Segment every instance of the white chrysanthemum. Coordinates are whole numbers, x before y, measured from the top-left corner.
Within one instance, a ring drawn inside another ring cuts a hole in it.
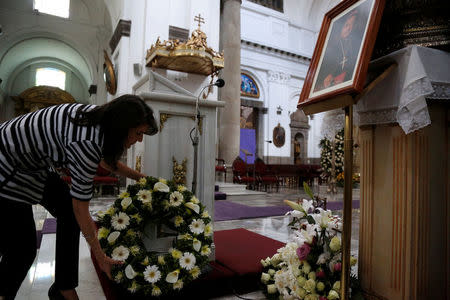
[[[124,199],[125,198],[130,197],[130,196],[128,192],[124,191],[125,192],[122,192],[119,196],[120,199]]]
[[[101,227],[98,231],[98,238],[99,240],[103,238],[106,238],[108,235],[110,231],[110,230],[104,227]]]
[[[179,270],[174,270],[176,271],[173,271],[167,274],[166,279],[165,277],[166,282],[170,283],[174,283],[178,281],[178,276],[180,272]]]
[[[170,194],[169,202],[170,206],[176,207],[182,204],[184,199],[183,195],[180,192],[176,191]]]
[[[133,279],[137,274],[134,270],[131,265],[127,265],[127,267],[125,269],[125,274],[128,279]]]
[[[119,231],[115,231],[110,234],[109,235],[107,239],[109,244],[111,245],[114,244],[117,239],[120,235],[120,232]]]
[[[194,238],[193,241],[193,246],[194,250],[198,252],[200,250],[201,246],[201,242],[197,239]]]
[[[152,199],[152,194],[150,190],[140,190],[137,194],[138,198],[141,202],[145,204],[146,203],[151,203]]]
[[[189,272],[193,279],[194,279],[198,278],[201,272],[200,268],[198,266],[194,266]]]
[[[160,296],[162,292],[160,288],[156,286],[154,286],[152,290],[152,296]]]
[[[124,261],[128,258],[129,254],[129,249],[121,245],[121,246],[115,248],[112,252],[111,257],[115,260]]]
[[[180,259],[180,266],[187,270],[190,270],[195,266],[196,260],[195,256],[191,253],[187,252],[186,251]]]
[[[131,203],[132,203],[132,199],[130,197],[126,197],[122,199],[121,203],[122,209],[126,210]]]
[[[166,193],[170,192],[170,189],[165,183],[161,182],[157,182],[154,186],[154,191],[162,192],[166,192]]]
[[[195,204],[201,203],[200,202],[196,196],[194,195],[193,195],[190,200],[190,202],[194,203]]]
[[[154,283],[156,283],[161,278],[161,274],[159,270],[158,266],[154,265],[150,266],[147,266],[143,272],[144,278],[147,282]]]
[[[202,233],[204,230],[205,225],[203,221],[203,220],[199,219],[201,220],[194,219],[190,225],[189,226],[190,229],[192,233],[198,234]]]
[[[211,236],[213,232],[213,228],[211,224],[209,222],[205,227],[204,232],[205,236]]]
[[[186,204],[185,202],[185,206],[191,209],[198,214],[200,210],[200,209],[199,205],[195,204],[191,202],[187,202]]]
[[[183,287],[183,282],[181,279],[179,280],[175,283],[174,283],[173,287],[174,291],[176,289],[181,290]]]
[[[114,215],[111,219],[111,223],[114,229],[118,230],[122,230],[126,228],[129,224],[129,217],[126,213],[122,212],[117,213],[119,214]]]

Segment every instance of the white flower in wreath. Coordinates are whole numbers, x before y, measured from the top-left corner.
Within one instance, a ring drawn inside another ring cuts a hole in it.
[[[190,202],[195,203],[193,204],[197,204],[200,203],[199,199],[194,195],[193,195],[190,200]]]
[[[204,245],[201,249],[201,255],[206,256],[210,255],[211,251],[210,247],[209,247],[206,245]]]
[[[188,270],[190,270],[195,266],[196,260],[195,256],[191,253],[187,252],[186,251],[180,259],[180,266],[185,269]]]
[[[114,281],[118,283],[119,283],[121,282],[123,278],[123,274],[122,272],[118,272],[114,278]]]
[[[177,189],[179,192],[183,192],[187,190],[187,188],[183,185],[179,185],[178,187],[177,185]]]
[[[106,238],[108,235],[110,231],[110,230],[104,227],[101,227],[98,231],[98,239]]]
[[[174,259],[180,259],[182,256],[182,252],[174,248],[169,248],[168,252],[171,254]]]
[[[120,235],[120,232],[119,231],[115,231],[110,234],[109,235],[107,239],[107,240],[110,245],[114,244],[117,239]]]
[[[119,214],[114,215],[111,219],[111,223],[114,229],[118,230],[122,230],[126,228],[129,224],[129,220],[130,220],[129,216],[126,213],[122,212],[117,213]]]
[[[127,265],[127,267],[125,269],[125,274],[128,279],[133,279],[137,274],[134,270],[131,265]]]
[[[208,212],[208,211],[205,210],[202,214],[202,218],[209,218],[210,216]]]
[[[196,234],[200,234],[204,231],[205,225],[203,221],[204,220],[198,219],[200,220],[194,219],[190,225],[189,224],[190,231]]]
[[[159,182],[164,183],[162,184],[167,184],[167,180],[163,178],[159,177]]]
[[[159,270],[158,266],[154,265],[150,266],[147,266],[143,272],[144,278],[147,282],[154,283],[156,283],[161,277],[161,273]]]
[[[198,266],[194,266],[189,272],[193,279],[194,279],[198,278],[201,272],[199,267]]]
[[[189,208],[198,214],[200,210],[200,209],[199,205],[195,204],[191,202],[187,202],[186,204],[185,202],[185,206]]]
[[[151,293],[153,297],[154,296],[160,296],[162,292],[160,288],[156,286],[154,286]]]
[[[181,290],[183,287],[183,282],[181,279],[179,280],[175,283],[174,283],[173,287],[174,291],[176,289]]]
[[[140,178],[138,182],[140,184],[138,185],[145,186],[147,183],[147,179],[145,177],[141,177],[143,178]]]
[[[170,206],[175,207],[179,207],[177,206],[181,205],[184,200],[184,198],[182,194],[180,192],[176,191],[172,193],[171,193],[169,198],[169,202]]]
[[[122,199],[126,198],[130,196],[128,192],[126,191],[125,191],[123,192],[119,195],[120,200],[121,199]]]
[[[322,208],[318,208],[319,212],[319,214],[312,214],[312,215],[317,225],[318,223],[321,228],[328,228],[330,220],[330,218],[332,215],[332,214],[330,210],[323,210]]]
[[[154,186],[154,191],[162,192],[166,192],[166,193],[170,192],[170,189],[165,183],[161,182],[157,182]]]
[[[122,199],[121,204],[122,207],[125,211],[132,202],[132,199],[130,197],[126,197]]]
[[[193,241],[193,246],[194,250],[198,252],[199,251],[201,247],[201,243],[198,239],[194,238]]]
[[[151,191],[147,190],[140,190],[137,194],[138,198],[141,202],[145,204],[147,203],[151,203],[152,199],[152,195]]]
[[[174,223],[175,227],[179,227],[183,222],[184,224],[184,221],[182,217],[180,216],[176,216],[174,220]]]
[[[178,276],[180,272],[179,270],[174,270],[176,271],[173,271],[167,274],[166,279],[165,277],[166,282],[170,283],[174,283],[178,281]]]
[[[129,252],[128,248],[125,247],[121,245],[121,246],[114,248],[114,250],[112,252],[111,257],[115,260],[124,261],[128,258],[129,254]]]
[[[211,224],[209,222],[205,227],[204,232],[205,236],[211,236],[213,232],[213,228]]]
[[[134,280],[133,280],[130,287],[129,286],[128,291],[132,292],[130,293],[135,293],[139,288],[139,284]]]

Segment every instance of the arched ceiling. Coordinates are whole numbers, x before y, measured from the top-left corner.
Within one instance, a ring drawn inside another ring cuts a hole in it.
[[[46,59],[50,57],[55,59],[55,61],[60,61],[65,62],[70,69],[77,69],[82,78],[87,85],[92,82],[92,77],[89,66],[79,52],[70,46],[61,41],[49,38],[42,38],[32,38],[24,40],[11,47],[3,57],[0,63],[0,78],[9,78],[16,69],[28,62],[39,61],[39,59],[45,58]]]

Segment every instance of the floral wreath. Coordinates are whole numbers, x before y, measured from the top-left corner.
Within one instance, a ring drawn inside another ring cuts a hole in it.
[[[129,185],[126,192],[122,193],[105,212],[98,212],[98,221],[99,225],[98,238],[103,251],[113,259],[123,261],[123,264],[114,266],[111,273],[114,281],[132,293],[156,296],[171,294],[200,276],[202,268],[208,263],[211,251],[212,237],[213,230],[210,217],[204,206],[186,187],[161,178],[148,177],[140,179],[138,184]],[[157,225],[164,225],[178,233],[171,246],[167,254],[147,251],[142,240],[145,224],[151,222]]]
[[[319,146],[321,149],[321,159],[320,163],[325,172],[330,176],[332,172],[333,162],[333,151],[335,151],[335,159],[334,163],[335,169],[335,176],[343,171],[344,163],[344,129],[341,129],[335,136],[334,143],[335,141],[334,150],[333,148],[332,141],[326,138],[324,138],[320,141]]]

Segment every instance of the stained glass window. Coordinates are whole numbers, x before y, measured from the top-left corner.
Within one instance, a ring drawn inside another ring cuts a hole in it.
[[[244,96],[259,98],[259,89],[254,80],[251,76],[247,75],[248,74],[241,73],[241,85],[240,89],[241,91],[241,95]]]

